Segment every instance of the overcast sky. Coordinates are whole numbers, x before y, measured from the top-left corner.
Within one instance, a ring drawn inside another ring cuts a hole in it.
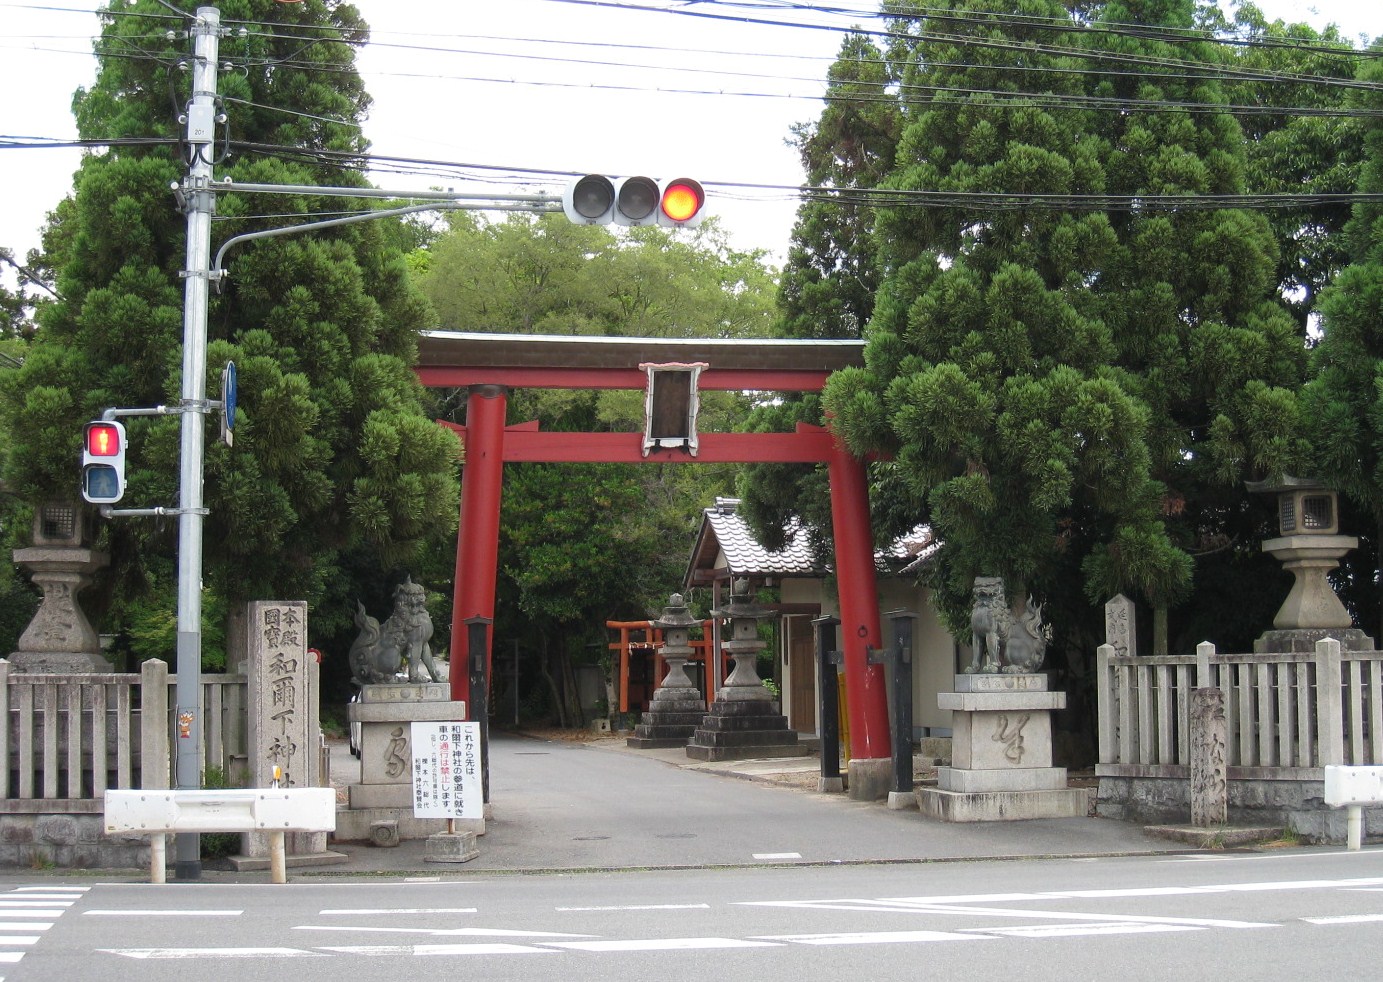
[[[404,191],[442,185],[460,191],[560,191],[566,178],[552,174],[502,174],[488,168],[528,168],[544,171],[696,178],[710,184],[708,210],[723,217],[736,247],[767,249],[777,261],[784,254],[797,202],[779,188],[804,182],[797,155],[787,144],[791,125],[818,117],[824,76],[845,31],[854,23],[879,25],[868,16],[878,7],[867,0],[818,1],[815,6],[854,10],[844,15],[797,9],[783,0],[683,3],[670,0],[618,0],[623,6],[567,0],[355,0],[372,31],[372,42],[359,56],[358,66],[375,103],[365,128],[375,154],[480,165],[447,174],[376,172],[375,184]],[[91,40],[99,32],[95,0],[53,0],[47,5],[0,0],[0,136],[72,138],[71,93],[95,79]],[[0,148],[0,244],[14,249],[18,259],[35,244],[45,214],[69,191],[78,153],[70,150]],[[1383,7],[1375,0],[1324,0],[1310,5],[1288,0],[1261,0],[1268,16],[1340,25],[1347,34],[1383,35]],[[717,18],[632,8],[676,6]],[[233,55],[235,41],[227,39],[222,52]]]

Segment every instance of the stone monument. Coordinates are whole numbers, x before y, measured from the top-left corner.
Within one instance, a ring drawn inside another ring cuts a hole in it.
[[[307,604],[301,601],[259,601],[248,604],[248,754],[246,783],[249,788],[288,787],[319,787],[327,783],[321,770],[319,702],[320,667],[307,648]],[[327,832],[291,832],[285,834],[286,863],[290,866],[322,865],[346,861],[348,857],[327,849]],[[272,858],[267,833],[242,833],[241,853],[228,859],[239,870],[268,869]]]
[[[90,548],[85,526],[85,510],[75,503],[50,502],[37,508],[33,528],[33,547],[13,550],[14,561],[29,572],[34,583],[44,592],[42,603],[18,642],[18,650],[9,656],[13,671],[37,673],[71,673],[109,671],[111,666],[101,653],[99,637],[88,621],[76,597],[89,583],[93,573],[107,564],[108,556]]]
[[[667,673],[658,687],[633,736],[626,740],[628,747],[643,749],[687,746],[706,713],[701,694],[686,673],[686,663],[694,651],[688,642],[690,627],[699,622],[691,616],[681,594],[672,594],[661,618],[652,624],[663,632],[664,644],[659,653],[668,666]]]
[[[962,822],[1084,816],[1088,813],[1088,791],[1068,788],[1066,768],[1053,766],[1051,712],[1065,707],[1065,693],[1050,691],[1048,676],[1040,671],[1050,630],[1041,621],[1041,609],[1029,598],[1015,616],[1007,606],[1002,579],[981,576],[975,580],[975,606],[972,615],[975,649],[969,669],[955,677],[955,691],[938,693],[938,708],[952,711],[952,765],[938,768],[937,786],[917,789],[916,795],[921,813],[946,821]]]
[[[361,781],[348,787],[348,806],[338,814],[337,839],[364,840],[391,846],[401,840],[452,834],[484,834],[484,819],[455,819],[450,827],[445,819],[414,817],[411,733],[413,722],[465,721],[466,703],[452,701],[449,682],[442,681],[430,648],[433,626],[425,605],[425,589],[408,578],[395,591],[392,615],[381,625],[359,605],[355,621],[362,631],[349,652],[353,679],[360,687],[359,698],[348,707],[348,721],[359,726]]]
[[[772,612],[752,602],[748,595],[748,582],[742,579],[734,582],[731,602],[722,610],[712,612],[712,616],[730,619],[732,639],[723,643],[723,649],[734,658],[735,668],[719,689],[711,708],[695,731],[685,753],[693,759],[712,761],[805,756],[811,749],[798,743],[798,734],[790,728],[758,676],[755,661],[766,644],[757,637],[758,622],[773,616]]]

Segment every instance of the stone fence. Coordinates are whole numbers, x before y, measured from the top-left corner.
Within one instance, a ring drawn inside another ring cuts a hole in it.
[[[169,788],[171,782],[175,716],[168,708],[175,703],[176,675],[170,675],[166,663],[151,659],[138,674],[15,674],[6,660],[0,660],[0,709],[7,724],[0,729],[0,865],[51,863],[61,866],[142,866],[148,846],[142,838],[124,842],[107,839],[102,832],[103,795],[109,789]],[[203,770],[217,769],[234,785],[245,764],[247,678],[243,675],[202,675]]]
[[[1317,643],[1312,653],[1219,654],[1211,643],[1200,644],[1195,655],[1150,657],[1119,653],[1115,645],[1101,645],[1097,655],[1099,815],[1153,823],[1185,823],[1189,817],[1192,689],[1217,686],[1225,695],[1230,821],[1280,824],[1311,841],[1343,840],[1345,815],[1323,804],[1325,765],[1377,765],[1383,762],[1383,651],[1342,651],[1339,641],[1327,638]],[[1383,810],[1374,809],[1365,822],[1383,834]]]

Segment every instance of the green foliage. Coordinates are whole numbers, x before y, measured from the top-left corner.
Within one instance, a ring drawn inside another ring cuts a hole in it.
[[[208,391],[215,393],[223,363],[234,358],[240,373],[235,447],[207,446],[205,564],[209,609],[235,612],[250,599],[291,598],[310,602],[317,638],[347,630],[355,599],[392,570],[411,563],[453,532],[457,508],[459,447],[429,419],[429,399],[410,369],[429,308],[412,286],[403,253],[426,241],[425,229],[388,220],[243,245],[228,254],[229,280],[209,306]],[[0,377],[0,425],[15,437],[0,448],[10,490],[32,501],[75,496],[80,423],[107,408],[176,404],[180,398],[185,223],[167,191],[185,169],[175,146],[118,147],[83,159],[73,192],[45,231],[41,268],[53,270],[58,299],[43,305],[23,368]],[[364,179],[313,151],[364,152],[359,123],[369,105],[349,43],[365,33],[354,7],[315,0],[289,6],[266,0],[226,0],[222,19],[269,26],[223,40],[221,56],[241,68],[219,76],[236,140],[306,150],[280,158],[242,151],[217,167],[217,176],[263,184],[360,185]],[[153,0],[137,0],[103,16],[106,40],[120,50],[130,43],[168,58],[104,59],[96,83],[73,100],[79,131],[86,138],[173,136],[180,130],[166,96],[187,86],[175,69],[180,41],[164,38],[164,8]],[[158,650],[168,617],[153,610],[154,596],[170,596],[157,568],[176,546],[172,528],[141,519],[110,524],[101,537],[113,563],[87,598],[88,610],[109,612],[108,632],[124,627],[137,649]],[[174,503],[177,495],[179,421],[172,417],[131,419],[127,503],[135,507]],[[215,239],[288,224],[310,215],[360,206],[324,193],[317,196],[218,194]],[[323,27],[336,28],[342,40],[301,44],[300,27],[319,37]]]
[[[1354,592],[1366,594],[1368,607],[1380,609],[1377,567],[1383,556],[1383,454],[1383,266],[1383,209],[1375,200],[1357,204],[1345,232],[1351,262],[1321,295],[1322,339],[1313,353],[1312,377],[1302,394],[1301,418],[1310,429],[1318,474],[1325,475],[1350,498],[1367,524],[1364,530],[1376,549],[1371,566],[1352,578]],[[1358,186],[1360,192],[1376,194],[1383,190],[1383,128],[1373,116],[1366,131],[1365,155]],[[1375,59],[1360,70],[1361,81],[1383,83],[1383,68]],[[1376,111],[1383,107],[1377,88],[1357,96],[1358,104]]]
[[[1031,592],[1051,603],[1070,631],[1097,629],[1094,607],[1119,590],[1165,607],[1189,597],[1197,556],[1257,547],[1242,488],[1243,479],[1301,467],[1307,453],[1295,397],[1306,367],[1300,327],[1280,301],[1293,264],[1303,278],[1329,275],[1278,255],[1286,227],[1247,211],[1070,211],[1022,206],[978,212],[960,207],[892,208],[878,212],[864,257],[883,274],[873,295],[865,367],[835,373],[822,399],[823,414],[854,452],[886,456],[873,470],[876,527],[893,534],[928,520],[944,545],[924,575],[956,633],[965,632],[973,576],[1004,575],[1014,593]],[[889,118],[897,120],[896,136],[871,147],[871,158],[891,165],[868,180],[896,191],[1064,195],[1233,194],[1266,177],[1272,141],[1265,111],[1248,155],[1244,133],[1230,115],[1172,109],[1114,112],[996,97],[1005,91],[1206,104],[1230,99],[1216,82],[1175,70],[1175,62],[1229,63],[1227,50],[1207,42],[1170,42],[1125,30],[1056,34],[1043,23],[1073,16],[1061,4],[1026,2],[1004,11],[977,0],[952,0],[941,14],[895,5],[900,33],[886,57],[900,94]],[[1181,28],[1207,22],[1190,0],[1113,2],[1077,11],[1077,20]],[[747,511],[759,526],[802,516],[803,509],[766,467],[745,482]],[[1091,72],[1091,59],[1063,52],[1074,40],[1096,54],[1135,55],[1148,67],[1135,73]],[[847,161],[857,142],[822,116],[815,148]],[[819,228],[821,219],[804,212],[797,235]],[[821,237],[816,258],[829,265],[834,244]]]

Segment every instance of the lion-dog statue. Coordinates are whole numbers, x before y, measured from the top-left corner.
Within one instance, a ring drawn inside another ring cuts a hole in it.
[[[425,592],[422,585],[413,583],[409,577],[395,589],[393,613],[382,625],[367,614],[363,605],[358,601],[354,622],[360,629],[360,634],[350,648],[349,659],[353,680],[359,685],[399,682],[398,676],[406,663],[408,683],[428,682],[421,669],[425,667],[432,682],[441,681],[429,643],[433,633],[433,624],[425,606]]]
[[[1041,608],[1030,596],[1016,615],[1008,609],[1003,579],[998,577],[975,577],[971,620],[972,638],[972,659],[964,674],[1031,673],[1040,669],[1051,634],[1050,626],[1042,623]]]

